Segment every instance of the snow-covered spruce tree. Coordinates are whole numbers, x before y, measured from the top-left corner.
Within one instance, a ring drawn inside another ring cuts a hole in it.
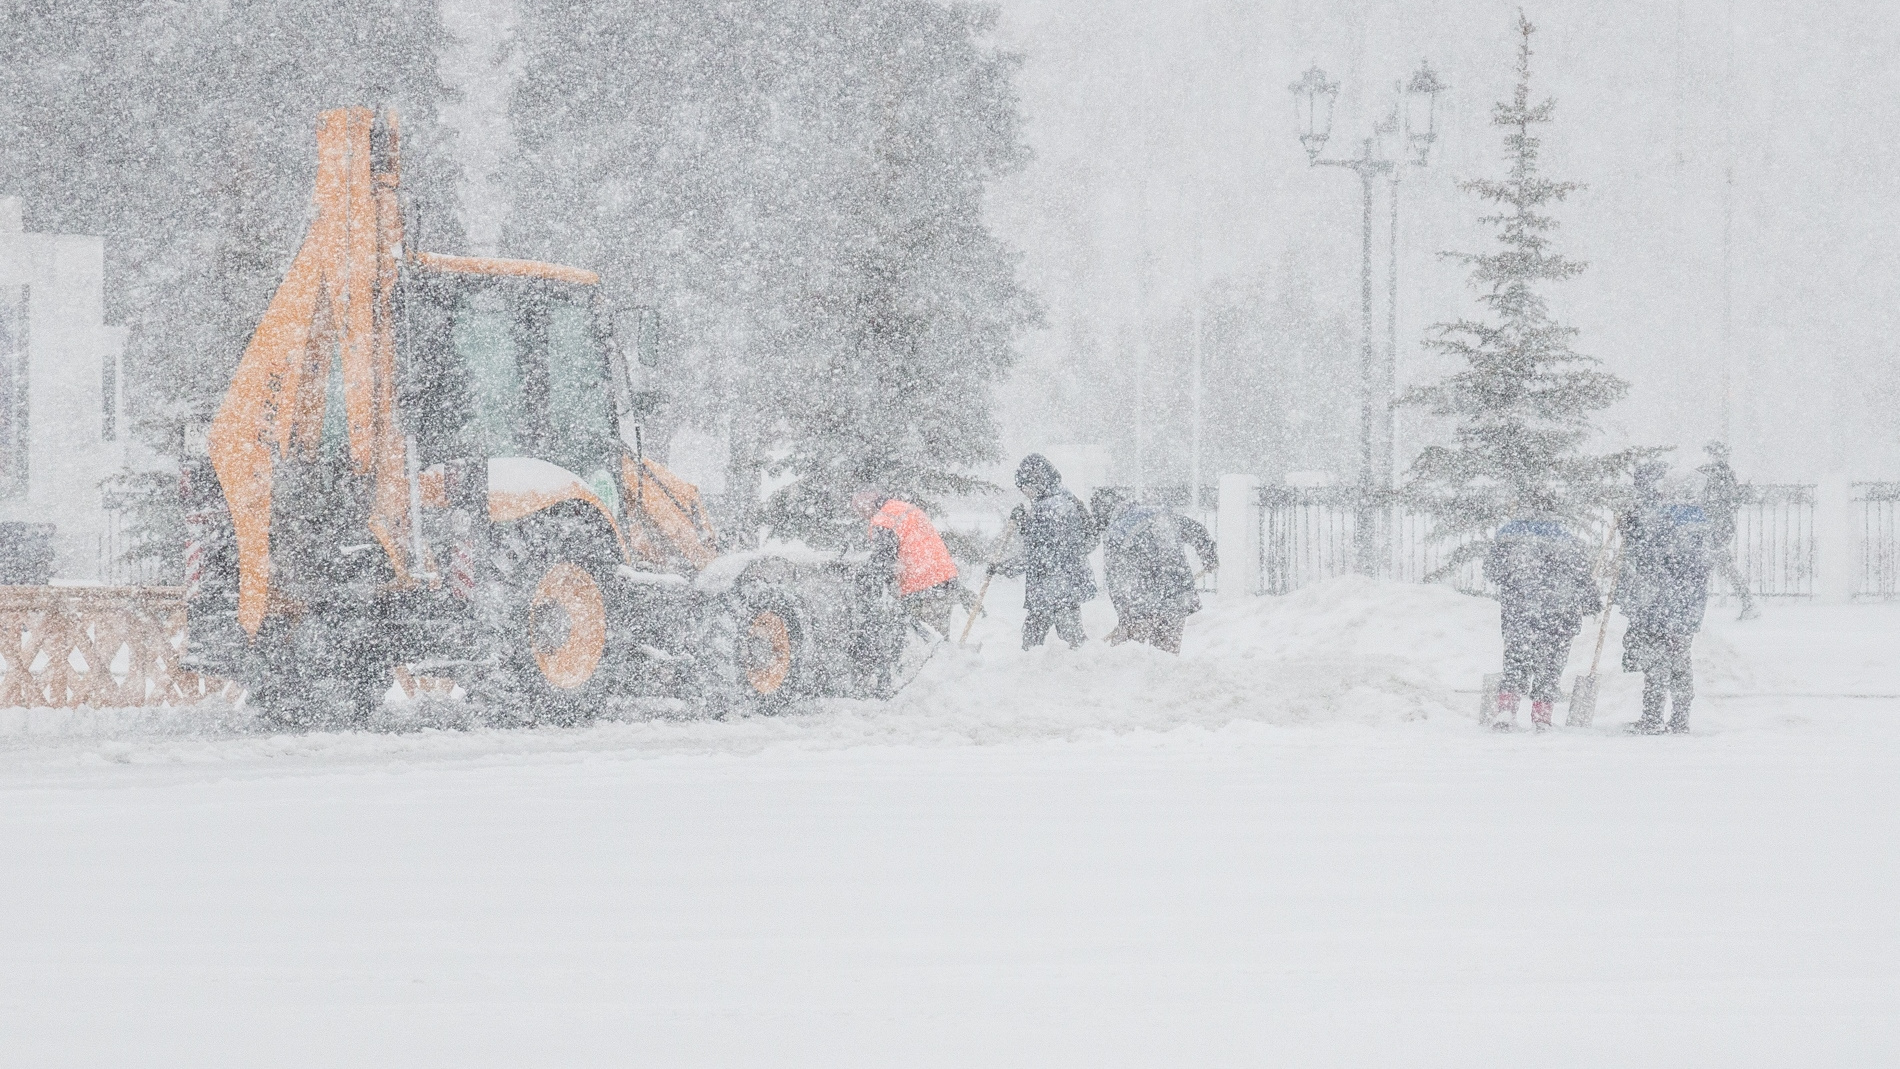
[[[599,271],[605,297],[617,307],[648,306],[660,312],[662,349],[659,385],[667,403],[646,425],[648,444],[663,456],[672,430],[683,423],[730,436],[732,485],[748,485],[756,499],[762,447],[772,430],[771,384],[757,371],[773,363],[786,294],[784,282],[806,259],[822,260],[823,246],[812,238],[811,160],[827,148],[816,138],[794,139],[802,113],[778,103],[792,98],[814,62],[812,46],[796,32],[795,3],[760,0],[720,9],[692,0],[654,0],[636,6],[586,0],[520,0],[514,48],[521,72],[508,101],[514,148],[502,175],[509,206],[502,241],[504,254],[576,263]]]
[[[994,13],[922,0],[861,5],[833,31],[846,36],[826,97],[837,114],[855,175],[836,190],[841,210],[832,222],[834,265],[825,275],[794,281],[792,360],[784,370],[782,455],[770,467],[796,477],[770,500],[764,517],[775,531],[822,543],[852,537],[859,524],[842,506],[852,491],[870,485],[911,496],[930,508],[933,497],[973,489],[972,467],[996,459],[999,443],[989,389],[1013,364],[1015,336],[1038,315],[1033,301],[1015,280],[1015,255],[986,227],[982,203],[987,185],[1023,163],[1012,59],[980,45]]]
[[[1594,431],[1593,416],[1625,395],[1628,384],[1570,346],[1578,331],[1553,320],[1538,285],[1572,279],[1586,267],[1555,252],[1548,237],[1558,224],[1542,210],[1581,186],[1544,177],[1538,167],[1539,140],[1532,128],[1551,122],[1555,100],[1531,103],[1530,73],[1532,26],[1520,11],[1517,80],[1511,100],[1495,105],[1493,124],[1504,129],[1508,176],[1502,180],[1470,180],[1460,186],[1500,208],[1480,221],[1498,226],[1498,246],[1491,252],[1443,254],[1470,267],[1470,278],[1490,316],[1434,325],[1426,346],[1461,359],[1464,367],[1440,382],[1411,389],[1401,401],[1456,420],[1454,445],[1427,447],[1411,466],[1403,491],[1406,500],[1436,518],[1439,537],[1465,543],[1451,556],[1446,571],[1483,553],[1493,528],[1545,501],[1575,522],[1615,500],[1614,479],[1645,450],[1592,454],[1583,448]]]
[[[658,0],[635,8],[564,0],[523,0],[519,41],[524,72],[509,106],[517,151],[506,172],[511,204],[506,240],[514,254],[565,259],[599,269],[613,300],[659,308],[667,350],[661,374],[667,404],[650,428],[656,448],[682,423],[725,435],[730,452],[722,525],[739,538],[761,520],[752,509],[768,464],[797,477],[770,513],[774,528],[810,536],[844,520],[849,490],[871,482],[922,495],[954,488],[969,466],[995,455],[988,396],[1034,306],[1014,282],[1014,259],[982,223],[985,183],[1021,162],[1010,59],[976,43],[985,29],[980,12],[923,0],[750,0],[715,10],[693,0]]]

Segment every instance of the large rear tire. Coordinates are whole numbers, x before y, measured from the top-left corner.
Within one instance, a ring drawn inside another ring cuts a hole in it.
[[[581,723],[598,715],[612,690],[608,658],[608,599],[615,556],[610,540],[595,525],[571,516],[538,517],[497,529],[489,561],[477,586],[476,605],[478,632],[486,655],[457,678],[484,721],[499,726]]]
[[[810,691],[814,670],[814,657],[805,617],[791,593],[776,588],[754,585],[709,614],[694,644],[699,682],[694,699],[704,712],[718,717],[730,711],[765,713],[781,712]]]

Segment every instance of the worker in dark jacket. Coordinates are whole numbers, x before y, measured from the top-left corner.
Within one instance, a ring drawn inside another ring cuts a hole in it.
[[[1642,717],[1629,729],[1636,733],[1687,732],[1693,692],[1691,645],[1706,613],[1710,570],[1709,523],[1700,506],[1664,504],[1658,483],[1668,468],[1660,461],[1641,465],[1635,473],[1637,504],[1620,522],[1623,545],[1617,599],[1630,623],[1624,637],[1623,670],[1643,672]],[[1666,728],[1661,715],[1666,701],[1672,713]]]
[[[1023,649],[1042,645],[1051,627],[1073,648],[1085,641],[1078,608],[1097,594],[1088,556],[1094,547],[1095,533],[1091,519],[1080,501],[1062,485],[1060,475],[1047,459],[1036,453],[1023,458],[1015,475],[1015,484],[1030,502],[1016,507],[1010,520],[1020,548],[995,569],[1008,574],[1024,575],[1026,616],[1023,632]]]
[[[1698,469],[1705,477],[1702,505],[1709,524],[1709,548],[1713,571],[1718,572],[1741,601],[1740,620],[1749,620],[1760,616],[1745,578],[1738,567],[1733,550],[1738,506],[1747,500],[1747,494],[1729,463],[1729,449],[1725,442],[1711,441],[1704,447],[1710,462]]]
[[[1178,655],[1186,618],[1201,607],[1195,584],[1196,576],[1184,548],[1191,545],[1204,571],[1219,567],[1215,544],[1205,526],[1160,507],[1137,505],[1113,489],[1100,489],[1092,496],[1090,505],[1103,541],[1105,581],[1119,621],[1111,643],[1127,640],[1146,643]]]
[[[1533,727],[1540,732],[1551,728],[1553,706],[1560,693],[1560,678],[1583,616],[1601,611],[1602,605],[1586,548],[1555,516],[1552,501],[1544,500],[1534,505],[1533,517],[1507,522],[1496,534],[1484,560],[1484,577],[1497,587],[1504,644],[1504,670],[1493,728],[1513,730],[1520,696],[1529,693]]]

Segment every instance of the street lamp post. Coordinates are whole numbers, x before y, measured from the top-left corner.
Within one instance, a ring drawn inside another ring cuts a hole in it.
[[[1423,168],[1436,141],[1435,116],[1437,96],[1447,89],[1426,61],[1422,60],[1420,66],[1403,86],[1399,95],[1400,121],[1393,133],[1402,133],[1410,164]],[[1384,387],[1387,400],[1385,426],[1384,455],[1380,469],[1382,482],[1389,490],[1395,473],[1396,415],[1398,209],[1398,188],[1402,169],[1395,169],[1391,179],[1388,334],[1388,346]]]
[[[1385,480],[1375,476],[1375,391],[1383,393],[1386,404],[1387,446],[1390,450],[1395,369],[1389,360],[1381,392],[1375,387],[1372,260],[1374,189],[1376,178],[1389,175],[1393,183],[1392,217],[1396,236],[1398,162],[1382,153],[1379,136],[1365,138],[1358,156],[1333,159],[1320,156],[1330,136],[1333,113],[1339,86],[1315,65],[1290,87],[1295,98],[1301,129],[1299,137],[1309,156],[1309,165],[1347,168],[1358,175],[1362,183],[1361,356],[1360,457],[1354,531],[1355,572],[1374,576],[1378,571],[1375,535],[1375,499]],[[1401,126],[1414,164],[1423,165],[1435,138],[1435,99],[1443,88],[1427,64],[1423,64],[1402,93],[1403,111],[1375,128],[1375,134],[1397,134]],[[1425,95],[1424,130],[1414,128],[1412,98]],[[1388,283],[1396,294],[1396,239],[1394,235],[1394,262]],[[1396,323],[1392,323],[1392,357],[1396,356]],[[1384,468],[1389,474],[1391,465],[1389,453]]]

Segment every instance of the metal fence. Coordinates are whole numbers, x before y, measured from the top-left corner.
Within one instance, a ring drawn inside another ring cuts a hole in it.
[[[1380,577],[1420,582],[1435,576],[1463,590],[1478,592],[1485,588],[1478,562],[1468,561],[1440,577],[1458,549],[1474,537],[1436,538],[1437,523],[1431,516],[1392,501],[1361,509],[1358,491],[1351,488],[1305,488],[1265,487],[1260,495],[1260,593],[1283,594],[1310,583],[1353,573],[1360,521],[1375,525],[1369,533]]]
[[[1308,584],[1353,573],[1358,525],[1363,517],[1373,524],[1373,554],[1379,577],[1409,582],[1437,579],[1469,593],[1489,593],[1477,559],[1447,568],[1459,548],[1480,536],[1438,537],[1438,523],[1428,514],[1389,500],[1362,510],[1356,489],[1265,487],[1259,496],[1260,593],[1284,594]],[[1815,591],[1814,487],[1802,485],[1748,485],[1737,508],[1735,534],[1729,548],[1749,591],[1757,597],[1812,596]],[[1900,588],[1900,484],[1892,484],[1893,494],[1884,500],[1887,540],[1886,575],[1889,588]],[[1605,544],[1611,517],[1606,513],[1578,533],[1594,548]],[[1716,590],[1727,590],[1718,577]]]
[[[1758,597],[1812,597],[1816,591],[1817,540],[1815,536],[1816,486],[1803,484],[1744,484],[1736,511],[1735,533],[1728,548],[1750,593]],[[1720,575],[1712,576],[1711,593],[1727,592],[1727,585]]]
[[[1853,497],[1861,549],[1859,559],[1860,567],[1856,596],[1885,599],[1900,596],[1900,483],[1882,482],[1853,483]]]

